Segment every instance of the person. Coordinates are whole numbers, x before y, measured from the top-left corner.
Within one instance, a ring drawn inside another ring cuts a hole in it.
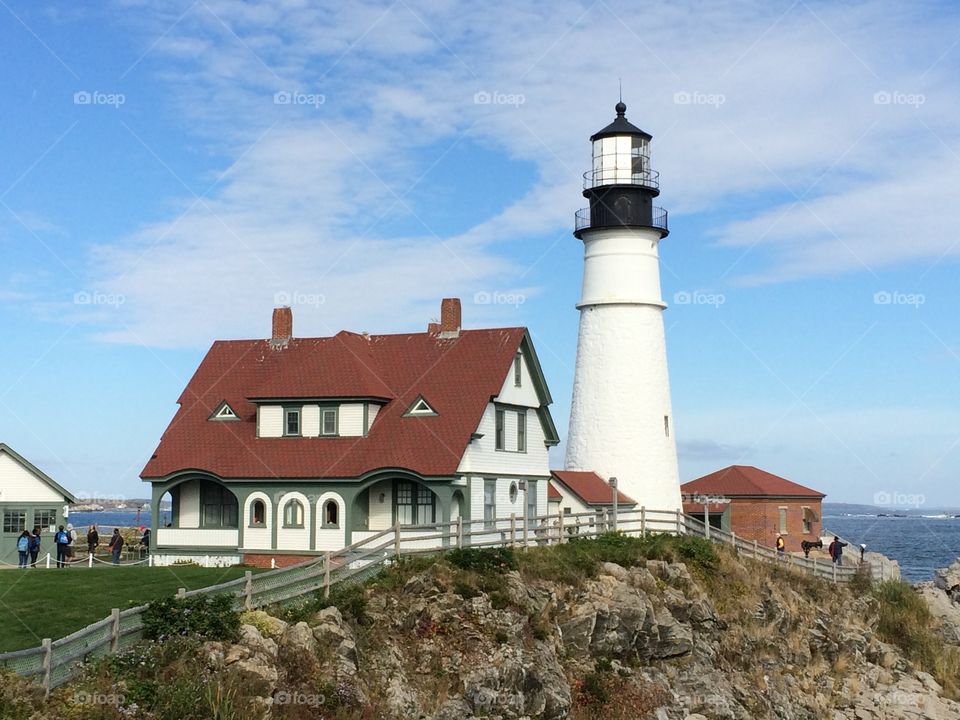
[[[834,536],[833,540],[829,545],[828,550],[833,562],[838,566],[842,566],[842,548],[847,546],[848,543],[841,542],[838,536]]]
[[[862,543],[860,545],[860,560],[861,564],[864,563],[864,559],[866,547],[866,545]]]
[[[144,550],[146,554],[149,554],[151,532],[149,528],[145,528],[141,525],[142,536],[139,542],[139,544]]]
[[[31,534],[24,529],[18,538],[17,543],[17,547],[19,559],[19,569],[25,569],[28,565],[28,560]]]
[[[782,535],[778,535],[776,541],[776,549],[778,554],[778,558],[781,559],[785,556],[785,541]]]
[[[37,561],[41,546],[41,530],[39,526],[34,526],[31,537],[29,550],[30,554],[30,561],[31,567],[37,567]]]
[[[92,555],[96,553],[97,548],[99,544],[99,534],[96,525],[91,525],[88,531],[87,536],[88,553]]]
[[[123,537],[120,533],[119,528],[114,528],[113,533],[108,548],[112,554],[112,562],[116,565],[120,563],[120,557],[124,543]]]
[[[55,536],[57,568],[68,567],[68,560],[69,536],[63,525],[60,525]]]
[[[67,555],[71,562],[74,558],[74,544],[77,539],[77,533],[72,524],[67,524],[66,531],[68,536],[69,542],[67,549]]]

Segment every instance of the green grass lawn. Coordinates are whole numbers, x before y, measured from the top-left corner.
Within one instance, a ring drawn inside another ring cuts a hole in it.
[[[0,653],[40,645],[43,638],[60,638],[108,616],[112,608],[126,609],[160,597],[175,595],[178,588],[195,589],[221,583],[244,575],[245,567],[211,568],[184,565],[169,567],[75,567],[64,569],[0,570],[0,615],[3,619],[0,635]]]

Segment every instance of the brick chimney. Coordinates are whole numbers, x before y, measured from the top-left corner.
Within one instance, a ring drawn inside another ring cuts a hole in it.
[[[459,337],[461,326],[461,302],[459,298],[443,298],[441,305],[441,314],[439,326],[439,336],[442,338],[455,338]]]
[[[289,307],[280,307],[273,310],[272,323],[272,332],[271,345],[278,347],[285,347],[292,338],[293,328],[293,320],[292,309]]]

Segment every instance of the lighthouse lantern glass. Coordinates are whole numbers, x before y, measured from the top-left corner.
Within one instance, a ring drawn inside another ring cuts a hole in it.
[[[639,136],[619,135],[599,138],[593,142],[593,186],[609,184],[642,184],[649,175],[649,144],[645,138]]]

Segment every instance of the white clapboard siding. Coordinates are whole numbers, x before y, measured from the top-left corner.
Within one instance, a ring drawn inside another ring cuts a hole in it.
[[[316,532],[315,549],[319,551],[332,551],[341,549],[346,546],[346,514],[345,503],[339,494],[332,492],[326,492],[321,495],[315,506]],[[324,507],[328,501],[336,501],[338,508],[338,515],[339,527],[323,527],[324,515]]]
[[[364,435],[363,413],[364,405],[352,403],[339,405],[339,435],[344,436],[360,436]]]
[[[258,407],[258,437],[283,437],[283,407],[278,405],[263,405]]]
[[[277,505],[277,550],[310,550],[310,532],[312,507],[306,496],[298,492],[289,492],[282,496]],[[284,517],[285,507],[291,500],[299,500],[303,507],[303,527],[292,528],[284,527]]]
[[[320,433],[320,409],[318,405],[304,405],[302,410],[301,421],[301,432],[304,437],[317,437]]]
[[[198,481],[189,481],[180,485],[178,515],[178,524],[180,528],[199,528],[200,524],[200,485]]]
[[[369,488],[369,522],[368,529],[372,531],[386,530],[393,525],[393,506],[392,493],[393,485],[391,480],[382,480]],[[381,493],[384,497],[382,501],[380,499]]]
[[[268,495],[259,491],[250,494],[245,502],[243,514],[239,520],[244,525],[243,539],[243,545],[245,549],[266,550],[272,549],[273,506]],[[260,500],[264,502],[265,508],[265,525],[261,527],[249,527],[252,518],[251,507],[254,500]]]
[[[209,547],[238,547],[238,529],[197,529],[175,528],[157,528],[157,544],[161,547],[171,546],[176,547],[198,548]]]
[[[529,369],[526,358],[522,356],[521,385],[517,387],[515,381],[514,368],[512,364],[496,401],[504,403],[529,407],[536,407],[540,404]]]
[[[13,458],[5,453],[0,453],[0,502],[44,502],[63,503],[65,498]]]
[[[539,477],[546,477],[550,476],[549,459],[542,427],[534,409],[527,411],[526,436],[526,452],[499,451],[495,449],[495,406],[491,402],[485,410],[477,431],[484,437],[471,441],[468,445],[458,469],[458,473],[483,473],[492,475],[507,474],[527,475]],[[512,435],[513,447],[516,447],[516,415],[508,410],[507,415],[513,414],[514,420]],[[508,426],[505,438],[508,444],[511,439],[511,434]]]

